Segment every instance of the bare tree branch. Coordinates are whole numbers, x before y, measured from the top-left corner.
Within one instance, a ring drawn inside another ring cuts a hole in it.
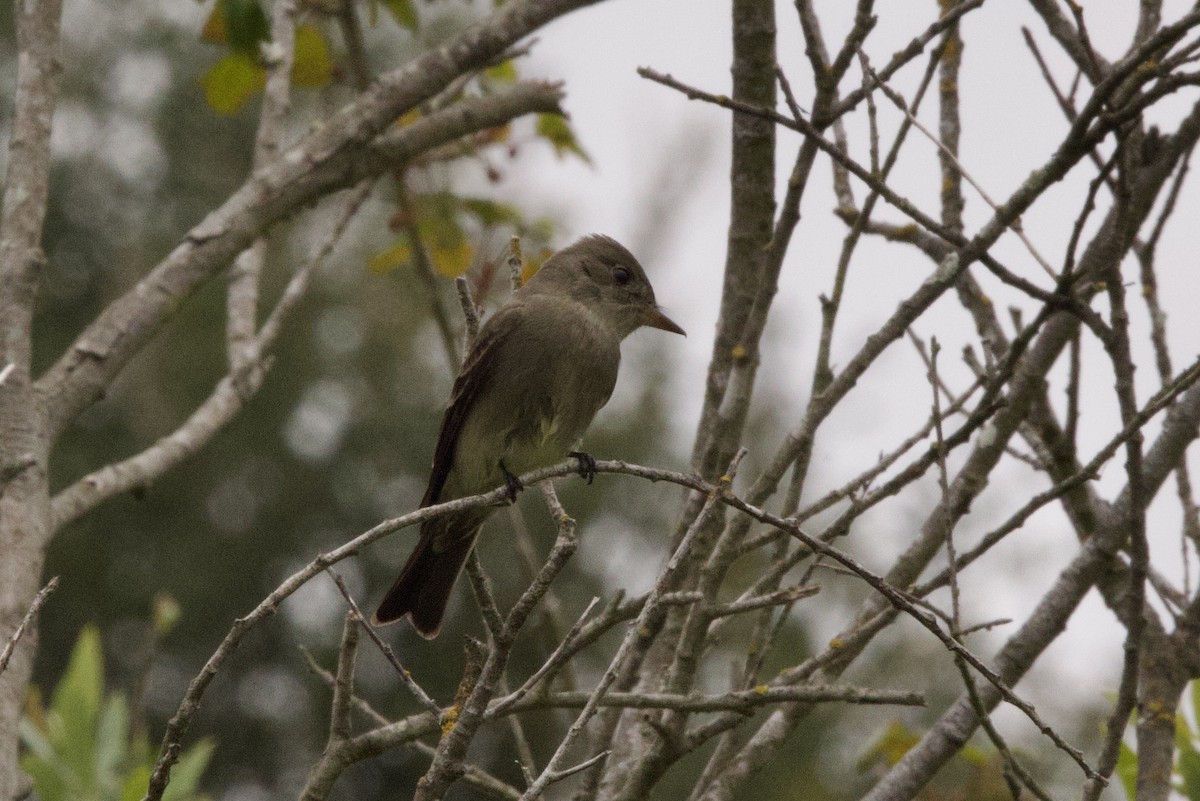
[[[175,250],[124,296],[111,304],[37,383],[55,436],[92,401],[162,324],[181,300],[249,245],[267,227],[311,200],[380,172],[392,164],[476,130],[498,125],[522,113],[556,110],[557,92],[538,84],[516,86],[511,94],[484,98],[440,112],[390,134],[384,134],[395,118],[436,94],[458,75],[485,65],[520,39],[555,17],[588,4],[595,0],[516,0],[439,47],[420,56],[405,67],[380,77],[366,92],[259,172],[185,237]]]
[[[33,316],[45,259],[42,246],[51,174],[51,130],[61,83],[60,42],[61,0],[13,3],[12,12],[16,43],[15,78],[7,122],[2,197],[0,204],[0,363],[5,378],[0,385],[0,554],[0,627],[11,632],[24,624],[24,616],[37,595],[51,530],[47,505],[50,440],[43,435],[42,412],[32,381],[33,359]],[[9,651],[7,671],[0,675],[0,800],[24,795],[25,776],[19,771],[17,729],[33,667],[35,634],[32,630]]]

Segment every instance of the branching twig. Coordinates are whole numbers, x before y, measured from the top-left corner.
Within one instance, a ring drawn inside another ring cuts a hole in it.
[[[353,616],[395,670],[401,681],[418,702],[433,714],[440,717],[443,711],[415,681],[408,670],[401,663],[391,647],[383,641],[369,621],[368,617],[364,616],[349,591],[340,575],[332,569],[326,569],[349,606]]]
[[[291,314],[306,294],[309,281],[313,273],[329,254],[371,191],[372,181],[361,182],[348,194],[327,230],[313,241],[307,257],[293,275],[276,305],[252,341],[238,348],[241,366],[227,374],[179,428],[136,455],[105,466],[85,476],[58,493],[52,500],[53,526],[58,529],[72,522],[104,501],[121,493],[149,484],[198,450],[235,417],[261,387],[271,363],[269,355]]]
[[[726,499],[738,466],[745,455],[745,449],[739,451],[723,477],[720,485],[708,487],[706,505],[682,539],[661,574],[638,616],[629,627],[616,653],[605,672],[590,695],[582,711],[570,727],[543,772],[534,783],[529,786],[523,796],[521,801],[534,801],[562,768],[566,755],[586,724],[597,711],[603,698],[615,680],[627,654],[641,635],[642,630],[646,623],[657,610],[659,598],[671,584],[685,559],[697,534],[706,523],[707,516],[715,508],[718,501]]]

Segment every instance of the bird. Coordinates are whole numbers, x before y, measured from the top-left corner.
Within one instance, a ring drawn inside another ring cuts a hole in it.
[[[596,462],[576,447],[586,428],[611,396],[618,374],[621,340],[643,325],[687,336],[659,307],[645,271],[630,251],[609,236],[589,235],[555,253],[484,322],[469,349],[441,420],[428,484],[421,507],[482,493],[506,484],[512,501],[521,487],[517,476],[574,455],[590,484]],[[450,594],[492,508],[478,507],[432,518],[421,525],[419,542],[373,615],[376,625],[407,618],[418,633],[429,640],[439,633]]]

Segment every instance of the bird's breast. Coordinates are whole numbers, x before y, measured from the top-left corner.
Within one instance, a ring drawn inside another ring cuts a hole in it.
[[[495,446],[456,454],[456,469],[465,483],[479,489],[495,487],[502,479],[501,460],[508,471],[518,475],[559,461],[574,447],[597,412],[608,401],[615,384],[620,360],[619,339],[586,312],[555,307],[532,310],[513,343],[515,358],[505,359],[490,389],[501,402],[481,404],[465,425],[477,433],[462,438],[461,442],[491,441]]]

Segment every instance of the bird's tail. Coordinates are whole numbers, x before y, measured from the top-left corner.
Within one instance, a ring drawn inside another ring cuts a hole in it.
[[[439,632],[451,591],[476,541],[482,523],[473,518],[469,526],[461,528],[451,536],[447,536],[447,523],[452,523],[454,519],[431,520],[422,526],[421,537],[398,578],[383,599],[373,616],[373,622],[379,624],[392,622],[407,615],[417,632],[427,639],[435,638]],[[449,545],[438,550],[434,543],[448,541]]]

